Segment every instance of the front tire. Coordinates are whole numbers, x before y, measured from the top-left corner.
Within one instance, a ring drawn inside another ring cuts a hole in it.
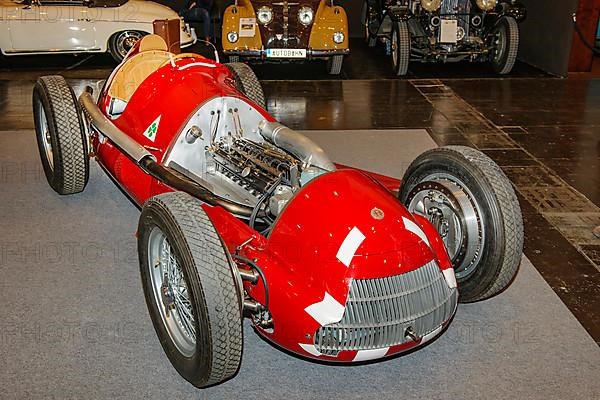
[[[242,303],[237,279],[229,256],[216,229],[200,205],[200,201],[183,192],[175,192],[152,197],[143,207],[138,226],[138,250],[142,282],[148,308],[156,332],[167,357],[181,376],[199,388],[217,384],[233,377],[237,372],[241,362],[243,342],[242,319]]]
[[[35,84],[32,99],[36,137],[42,165],[49,185],[58,193],[62,195],[75,194],[83,191],[89,179],[89,162],[87,144],[84,122],[73,90],[62,76],[41,76]]]
[[[406,21],[401,20],[394,23],[393,25],[391,41],[392,59],[393,70],[396,76],[405,76],[408,71],[408,67],[410,59],[411,38],[409,28]]]
[[[474,149],[461,146],[448,146],[428,151],[416,158],[405,173],[399,199],[411,212],[419,214],[429,219],[439,232],[454,266],[461,296],[461,302],[471,302],[488,298],[504,290],[515,277],[522,256],[523,242],[523,225],[520,207],[511,183],[498,165],[482,153]]]
[[[492,38],[494,40],[495,48],[491,61],[494,69],[497,73],[502,75],[509,74],[512,70],[516,61],[519,45],[519,28],[515,19],[509,16],[505,16],[500,18],[491,32]]]
[[[110,54],[117,63],[121,63],[131,48],[136,44],[138,40],[145,36],[145,33],[138,31],[124,31],[115,33],[109,40],[108,47]]]
[[[247,64],[237,62],[235,63],[229,63],[225,64],[234,77],[236,88],[255,103],[266,110],[266,106],[263,88],[254,72]]]

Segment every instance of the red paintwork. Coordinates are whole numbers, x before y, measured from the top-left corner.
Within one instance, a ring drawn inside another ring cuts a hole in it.
[[[270,332],[257,327],[258,332],[268,340],[303,356],[334,361],[352,361],[357,351],[342,352],[336,357],[310,355],[300,347],[300,343],[311,344],[313,335],[320,325],[303,310],[310,305],[322,301],[326,291],[341,304],[345,304],[349,285],[353,279],[368,279],[400,274],[420,267],[435,258],[442,269],[452,268],[438,234],[427,220],[410,214],[389,191],[400,188],[399,180],[354,169],[341,167],[336,171],[320,176],[298,191],[274,225],[269,236],[265,237],[222,208],[202,205],[231,252],[250,238],[255,237],[240,250],[240,254],[256,261],[264,271],[270,292],[270,309],[275,329]],[[190,114],[205,102],[217,96],[234,96],[245,98],[234,88],[232,78],[226,67],[217,64],[216,68],[196,67],[183,70],[167,65],[158,70],[141,84],[120,116],[114,120],[115,125],[147,148],[160,161]],[[173,190],[149,176],[108,141],[101,142],[97,133],[91,132],[94,150],[99,163],[138,204],[143,204],[149,197]],[[347,268],[336,256],[340,245],[354,226],[366,236]],[[256,285],[245,283],[245,288],[251,297],[265,304],[265,284],[261,281]],[[418,236],[404,228],[401,218],[407,218],[421,227],[431,244],[431,249]],[[161,114],[160,128],[154,143],[142,133]],[[411,342],[403,345],[391,347],[385,355],[391,355],[421,344]],[[105,89],[98,102],[103,112],[110,100]],[[370,213],[375,206],[384,212],[384,219],[377,220]],[[201,57],[177,61],[179,66],[195,61],[212,62]],[[275,120],[253,103],[268,121]],[[128,57],[135,57],[135,51]]]

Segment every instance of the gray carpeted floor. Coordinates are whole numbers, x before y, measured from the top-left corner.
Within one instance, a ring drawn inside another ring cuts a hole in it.
[[[358,366],[326,366],[292,357],[262,341],[247,324],[243,365],[236,378],[218,387],[198,391],[179,377],[163,354],[150,322],[141,290],[134,236],[139,212],[95,166],[85,193],[70,197],[59,197],[47,186],[39,163],[33,131],[0,132],[0,350],[0,399],[132,399],[136,398],[177,399],[302,399],[317,398],[340,399],[482,398],[600,399],[600,350],[528,261],[524,259],[516,281],[505,293],[485,302],[460,306],[453,324],[441,338],[417,352],[375,364]],[[372,165],[376,171],[398,175],[416,152],[433,145],[425,131],[358,131],[349,136],[338,133],[312,132],[311,136],[331,150],[337,161],[363,166]]]

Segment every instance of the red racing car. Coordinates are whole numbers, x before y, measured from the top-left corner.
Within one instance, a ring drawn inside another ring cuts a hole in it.
[[[445,147],[429,151],[416,158],[401,181],[332,163],[323,150],[307,138],[275,121],[266,111],[262,89],[254,73],[243,63],[222,64],[194,54],[170,54],[160,36],[150,35],[141,39],[96,94],[89,88],[78,98],[62,76],[43,76],[36,82],[33,95],[35,126],[42,163],[50,186],[63,196],[83,191],[89,178],[89,158],[93,158],[142,210],[137,233],[140,269],[147,305],[157,334],[171,363],[186,380],[199,387],[217,384],[236,375],[242,356],[242,318],[250,317],[257,333],[272,343],[301,356],[329,362],[358,362],[392,356],[429,342],[445,328],[454,315],[458,301],[471,302],[491,297],[506,288],[516,274],[522,253],[523,231],[519,205],[511,184],[497,165],[479,151],[463,147]]]

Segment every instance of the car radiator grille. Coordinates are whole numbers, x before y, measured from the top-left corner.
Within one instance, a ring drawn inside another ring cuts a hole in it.
[[[440,14],[469,14],[471,7],[471,0],[443,0],[440,10]]]
[[[435,330],[451,317],[457,303],[458,294],[456,288],[450,289],[436,262],[433,261],[418,269],[404,274],[379,279],[361,280],[354,280],[351,285],[344,314],[340,322],[327,325],[318,329],[314,339],[315,347],[323,354],[336,356],[339,351],[348,350],[360,350],[384,348],[414,340],[407,334],[407,330],[417,337],[421,337]]]
[[[471,4],[471,0],[443,0],[442,5],[440,9],[440,14],[448,16],[452,15],[456,15],[456,19],[458,19],[458,26],[464,28],[465,36],[469,36]]]
[[[298,20],[297,15],[300,8],[299,3],[280,2],[276,3],[272,3],[273,15],[273,20],[270,24],[270,29],[273,35],[267,39],[265,48],[296,48],[301,47],[301,25]]]

